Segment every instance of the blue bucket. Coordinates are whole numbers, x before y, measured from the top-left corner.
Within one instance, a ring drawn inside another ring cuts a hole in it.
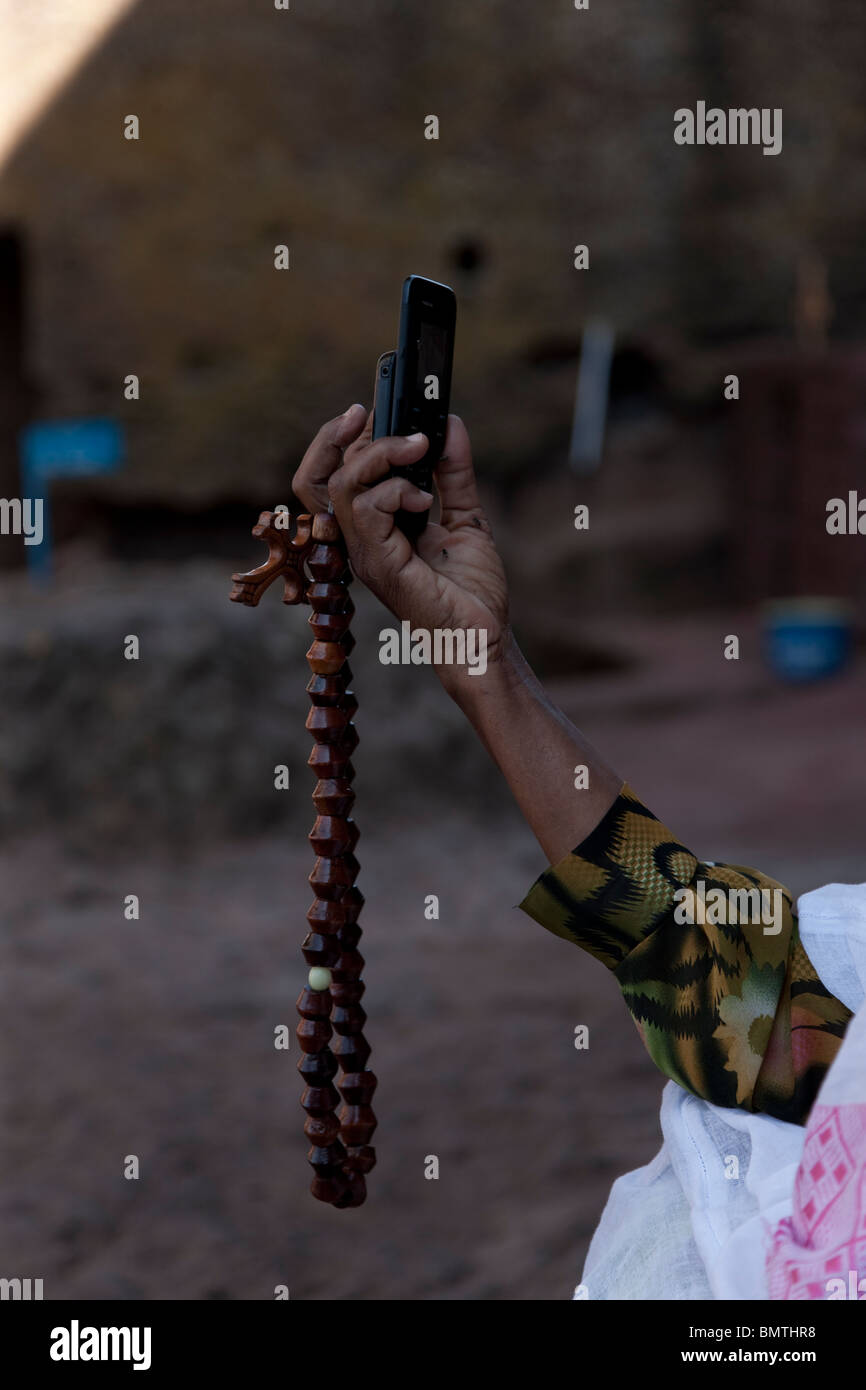
[[[850,605],[841,600],[813,598],[780,600],[764,606],[763,627],[765,652],[770,666],[776,675],[786,682],[802,683],[824,679],[841,671],[849,660],[853,643],[853,615]]]

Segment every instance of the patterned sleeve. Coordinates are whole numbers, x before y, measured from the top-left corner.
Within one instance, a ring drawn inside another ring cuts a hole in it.
[[[762,1112],[790,1122],[804,1124],[821,1082],[840,1045],[851,1012],[824,988],[803,948],[791,895],[780,884],[751,868],[699,862],[624,785],[614,805],[590,835],[570,855],[541,875],[519,906],[547,929],[590,952],[614,972],[646,1048],[663,1073],[691,1092],[718,1105]]]

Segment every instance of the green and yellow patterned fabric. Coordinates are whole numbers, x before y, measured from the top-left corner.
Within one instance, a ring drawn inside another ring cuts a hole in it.
[[[584,948],[612,970],[648,1050],[663,1073],[694,1094],[723,1107],[739,1107],[804,1125],[822,1080],[839,1047],[851,1013],[821,983],[801,943],[791,894],[774,880],[748,867],[700,862],[637,798],[627,784],[598,826],[572,853],[540,876],[519,906],[549,931]]]

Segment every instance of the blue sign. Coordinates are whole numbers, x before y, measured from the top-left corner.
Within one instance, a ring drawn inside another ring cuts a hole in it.
[[[125,458],[124,432],[115,421],[108,419],[79,420],[35,422],[21,430],[20,444],[22,497],[43,499],[43,539],[40,545],[27,547],[27,558],[32,576],[44,580],[51,574],[51,538],[49,512],[49,485],[52,479],[87,476],[111,473],[120,468]]]

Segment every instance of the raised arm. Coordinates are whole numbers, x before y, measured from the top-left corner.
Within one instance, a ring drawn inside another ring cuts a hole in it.
[[[444,687],[465,712],[502,772],[550,863],[519,906],[553,933],[584,948],[614,972],[643,1040],[661,1070],[688,1090],[717,1104],[759,1110],[792,1122],[804,1123],[823,1077],[838,1048],[851,1013],[821,984],[800,942],[792,899],[781,885],[752,869],[702,862],[659,822],[550,700],[521,655],[510,630],[504,570],[477,495],[467,432],[457,416],[450,416],[445,456],[435,471],[442,516],[422,532],[415,551],[393,522],[397,509],[421,511],[434,500],[401,477],[388,478],[389,468],[415,462],[427,447],[423,435],[371,441],[371,418],[357,405],[319,430],[293,481],[294,492],[311,511],[333,505],[355,572],[398,618],[421,630],[484,630],[488,665],[482,675],[447,662],[435,668]],[[763,921],[761,893],[768,894],[773,917]],[[718,895],[724,905],[708,913],[709,894]],[[585,785],[574,785],[577,766],[586,767]]]

